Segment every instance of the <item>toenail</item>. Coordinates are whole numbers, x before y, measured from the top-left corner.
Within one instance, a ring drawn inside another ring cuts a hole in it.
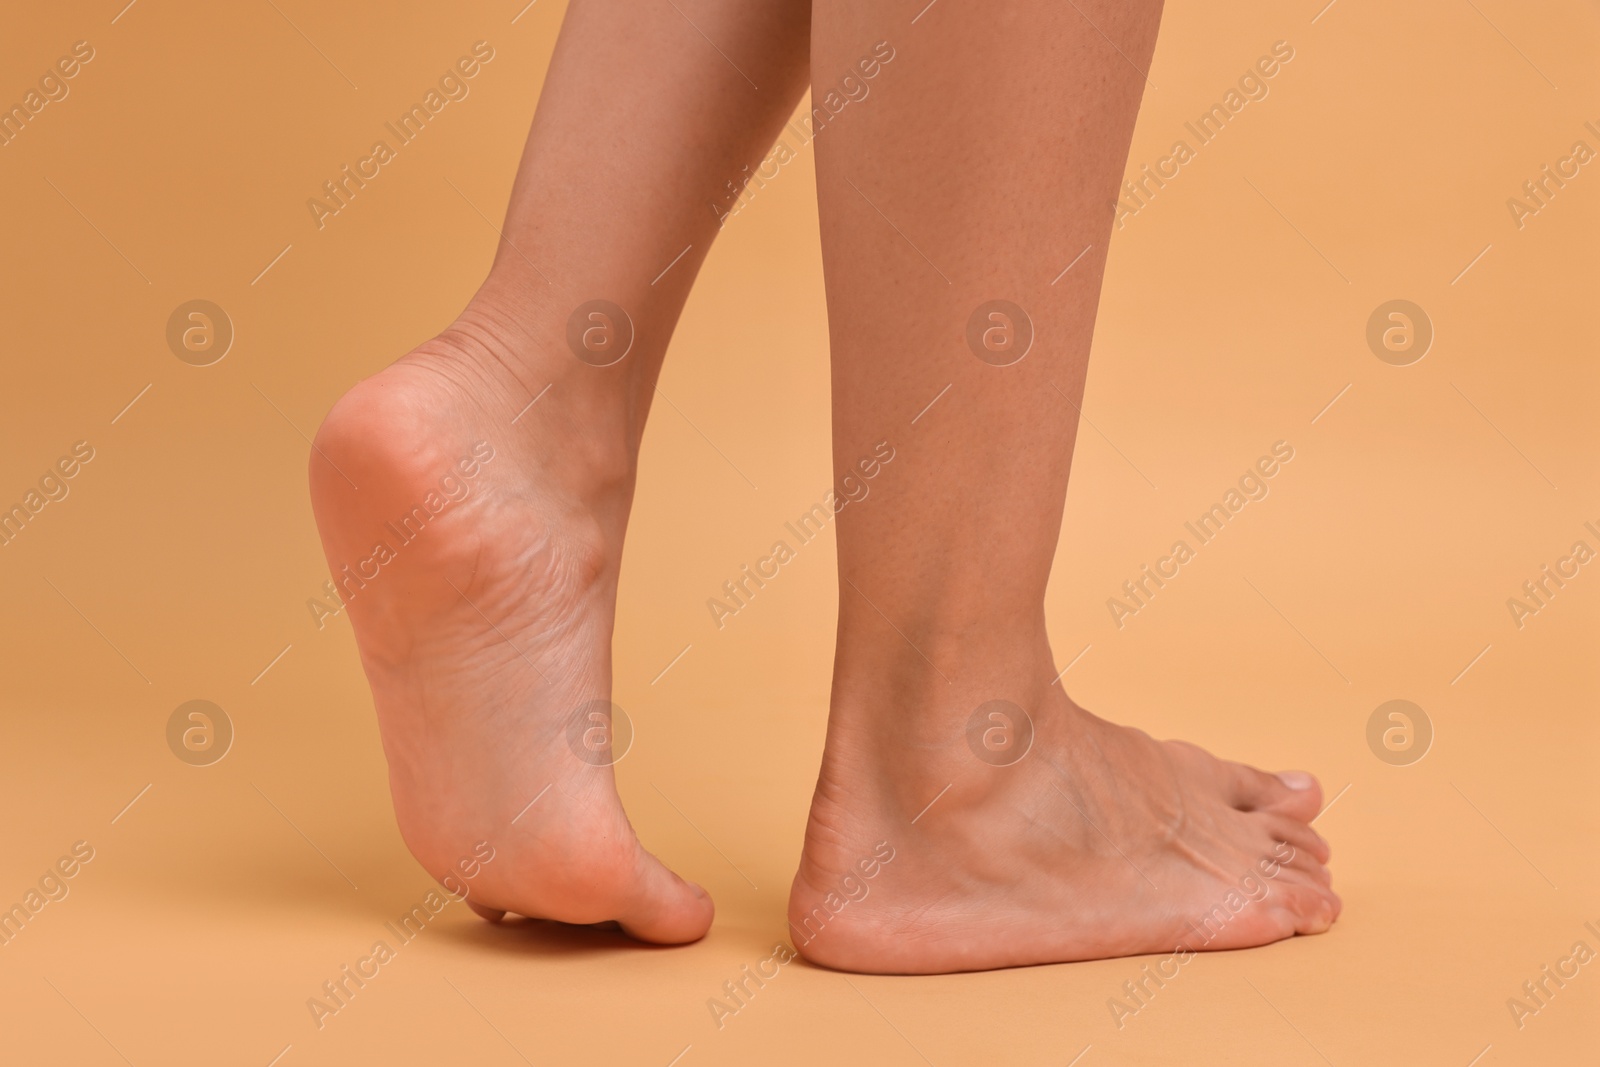
[[[1302,771],[1281,772],[1277,776],[1284,785],[1295,790],[1307,790],[1314,784],[1314,776]]]

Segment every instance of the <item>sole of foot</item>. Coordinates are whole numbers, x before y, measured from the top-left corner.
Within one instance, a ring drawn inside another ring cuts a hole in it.
[[[683,944],[706,934],[715,910],[704,889],[677,876],[641,846],[618,798],[610,758],[610,651],[617,573],[632,478],[586,468],[594,454],[564,447],[558,419],[512,419],[528,404],[527,388],[506,367],[541,368],[475,335],[446,334],[353,388],[336,403],[316,436],[309,468],[313,508],[328,562],[349,615],[377,711],[398,827],[408,848],[430,875],[462,891],[475,912],[494,920],[507,913],[580,924],[614,921],[640,941]],[[553,381],[568,368],[551,360],[542,375]]]

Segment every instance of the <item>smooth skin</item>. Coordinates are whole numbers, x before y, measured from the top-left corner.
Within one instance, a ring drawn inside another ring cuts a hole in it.
[[[642,849],[619,803],[610,767],[579,758],[569,742],[575,714],[610,695],[610,646],[620,559],[645,419],[667,340],[719,223],[709,203],[727,203],[728,181],[756,167],[810,82],[826,91],[884,40],[896,56],[815,141],[832,352],[835,474],[840,481],[884,440],[897,451],[867,500],[839,514],[840,616],[827,744],[789,911],[795,948],[815,964],[868,973],[936,973],[1195,948],[1243,947],[1327,929],[1339,912],[1314,819],[1322,794],[1310,774],[1268,774],[1092,716],[1056,686],[1042,603],[1059,532],[1114,201],[1159,23],[1160,3],[1033,0],[1002,5],[886,0],[572,0],[546,80],[489,278],[452,327],[342,397],[319,432],[310,465],[313,506],[336,582],[414,506],[483,441],[494,458],[471,464],[470,490],[349,595],[349,611],[379,716],[399,828],[419,863],[441,880],[482,839],[496,847],[468,899],[488,919],[507,912],[574,923],[614,920],[640,940],[679,944],[705,935],[713,916],[711,899]],[[604,369],[579,361],[567,345],[567,317],[593,298],[625,307],[636,331],[628,356]],[[972,310],[996,298],[1021,306],[1036,336],[1025,358],[1006,367],[979,359],[966,340]],[[1024,709],[1033,735],[1025,756],[1007,766],[979,756],[966,737],[975,708],[997,699]],[[1228,906],[1245,876],[1266,888],[1239,911]],[[692,248],[656,286],[650,281],[688,244]]]

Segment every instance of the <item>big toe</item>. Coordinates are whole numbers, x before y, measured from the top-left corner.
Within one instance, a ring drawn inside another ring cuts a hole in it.
[[[1321,811],[1322,791],[1316,778],[1308,772],[1295,770],[1271,774],[1243,764],[1232,763],[1232,805],[1243,811],[1269,811],[1308,823]]]
[[[684,879],[668,868],[655,857],[641,849],[638,875],[621,905],[617,919],[624,932],[639,940],[661,944],[683,944],[698,940],[707,933],[713,920],[715,908],[709,893],[699,885]]]

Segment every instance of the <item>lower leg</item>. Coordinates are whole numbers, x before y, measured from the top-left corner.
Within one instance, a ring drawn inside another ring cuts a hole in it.
[[[818,142],[818,177],[834,366],[835,467],[841,478],[886,439],[896,456],[867,499],[839,514],[840,620],[827,748],[789,915],[801,954],[838,968],[905,972],[959,970],[1188,948],[1241,946],[1326,927],[1339,907],[1327,884],[1325,846],[1309,827],[1320,793],[1112,724],[1077,708],[1055,684],[1043,599],[1057,540],[1116,193],[1159,20],[1160,3],[1010,4],[1004,17],[974,5],[933,6],[909,29],[881,3],[817,0],[813,16],[813,81],[820,85],[867,41],[898,36],[894,77]],[[1209,939],[1188,932],[1220,903],[1226,920]],[[1223,901],[1251,900],[1236,914]]]
[[[672,942],[699,938],[711,922],[712,902],[641,849],[617,798],[606,743],[616,583],[640,440],[662,356],[699,265],[715,235],[730,180],[757,164],[805,88],[809,3],[799,0],[754,5],[728,0],[639,5],[621,0],[572,0],[539,102],[490,277],[451,328],[342,397],[319,432],[309,469],[316,520],[373,689],[400,831],[418,861],[490,918],[508,911],[573,922],[616,920],[641,939]],[[462,860],[476,873],[463,882]]]

